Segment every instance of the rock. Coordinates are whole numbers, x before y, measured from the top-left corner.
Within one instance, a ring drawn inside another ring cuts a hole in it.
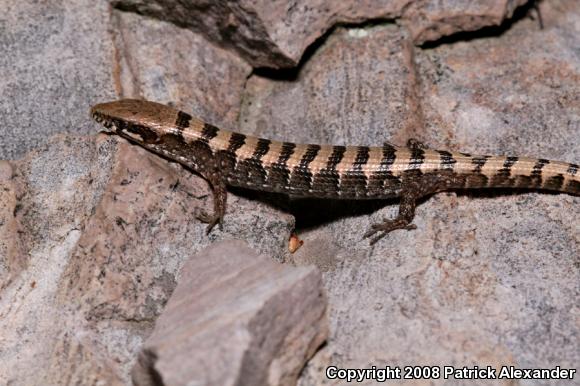
[[[37,2],[30,1],[8,0],[2,2],[2,12],[0,16],[0,99],[0,119],[2,132],[0,136],[0,159],[16,159],[22,157],[30,150],[46,142],[48,138],[60,132],[87,134],[94,131],[94,126],[87,118],[90,105],[100,100],[114,99],[118,95],[115,86],[114,48],[107,30],[111,28],[108,3],[101,1],[96,2],[89,0]]]
[[[171,24],[111,10],[105,1],[96,2],[85,0],[45,2],[39,5],[31,2],[10,0],[3,6],[3,12],[0,16],[0,52],[8,54],[0,56],[0,121],[2,125],[0,159],[18,159],[28,151],[44,143],[56,133],[95,134],[97,126],[88,117],[89,108],[96,103],[122,98],[146,98],[164,103],[171,103],[222,127],[231,128],[236,122],[244,83],[251,69],[244,61],[233,54],[210,44],[200,36]]]
[[[561,366],[574,369],[579,360],[574,338],[579,329],[569,311],[574,308],[580,273],[578,269],[578,197],[530,192],[499,192],[442,193],[424,200],[418,207],[415,231],[395,231],[371,248],[361,235],[373,223],[397,213],[397,202],[365,203],[313,200],[292,202],[291,211],[297,218],[297,233],[305,244],[291,257],[294,263],[319,264],[329,296],[331,333],[328,343],[308,364],[299,381],[300,386],[326,384],[325,368],[330,365],[351,368],[416,363],[442,364],[440,358],[461,364],[483,363],[529,367]],[[579,100],[579,63],[576,55],[578,8],[572,0],[541,4],[546,28],[540,31],[535,20],[521,19],[502,35],[424,49],[413,47],[411,38],[395,26],[376,25],[363,28],[337,28],[292,76],[281,80],[258,72],[249,78],[241,118],[243,131],[280,139],[327,143],[380,145],[385,139],[402,145],[408,137],[415,137],[435,148],[488,153],[524,154],[579,163],[578,135]],[[550,329],[554,322],[559,332]]]
[[[13,170],[12,165],[6,161],[0,161],[0,291],[10,284],[14,277],[18,275],[25,266],[26,260],[22,258],[24,254],[21,236],[18,231],[19,227],[15,214],[20,208],[18,201],[16,187],[12,182]]]
[[[364,28],[337,29],[301,69],[293,81],[280,82],[257,73],[248,79],[240,123],[240,130],[258,135],[304,143],[363,144],[379,144],[395,135],[396,130],[412,130],[416,112],[417,99],[410,60],[413,53],[411,44],[395,25]],[[400,140],[404,142],[408,136],[406,132]]]
[[[237,237],[245,239],[257,250],[280,260],[284,259],[292,225],[291,217],[274,209],[255,209],[257,202],[231,195],[223,231],[216,230],[206,237],[205,226],[194,219],[197,208],[211,206],[211,195],[205,181],[180,167],[115,137],[102,135],[98,137],[59,136],[21,161],[2,164],[0,217],[3,221],[0,243],[0,263],[3,287],[0,296],[0,330],[2,334],[0,357],[0,383],[55,385],[93,380],[110,384],[129,384],[129,373],[140,347],[173,290],[180,267],[187,258],[217,239]]]
[[[466,2],[461,0],[447,0],[443,1],[411,2],[403,15],[402,22],[409,31],[412,39],[416,45],[428,42],[433,42],[443,37],[450,36],[459,32],[477,31],[486,27],[497,27],[511,18],[518,7],[529,3],[529,0],[498,0],[488,1],[482,0]]]
[[[474,153],[478,152],[510,154],[525,154],[577,163],[580,158],[580,147],[575,145],[573,133],[580,131],[580,104],[577,97],[580,93],[580,65],[574,50],[580,46],[576,37],[580,12],[575,2],[557,1],[553,6],[547,5],[541,7],[544,18],[545,30],[538,29],[535,21],[526,19],[519,22],[497,39],[478,39],[468,43],[462,42],[419,52],[417,56],[417,70],[421,79],[426,131],[430,133],[432,143]]]
[[[291,201],[233,189],[224,229],[204,236],[204,226],[193,219],[196,209],[212,205],[206,182],[175,166],[113,137],[87,138],[60,136],[18,161],[0,162],[0,384],[129,384],[136,358],[175,286],[181,265],[192,255],[214,242],[234,237],[245,240],[259,253],[296,265],[317,263],[329,298],[329,341],[308,363],[297,383],[302,386],[326,384],[325,367],[330,364],[346,367],[441,363],[508,365],[527,368],[552,366],[575,367],[580,361],[576,343],[579,332],[575,315],[578,284],[578,198],[560,194],[491,192],[443,193],[426,199],[418,206],[415,231],[395,231],[373,247],[360,237],[370,224],[397,213],[397,202]],[[195,26],[151,19],[85,0],[34,3],[6,1],[0,19],[0,92],[0,157],[17,158],[59,131],[97,132],[87,113],[90,105],[103,100],[142,96],[175,105],[217,125],[286,140],[380,145],[385,139],[400,144],[413,136],[435,148],[490,153],[521,153],[579,163],[579,103],[578,22],[580,16],[576,0],[540,2],[545,28],[524,17],[526,9],[511,14],[520,1],[393,2],[380,6],[373,2],[328,2],[327,10],[317,2],[299,3],[287,12],[274,1],[252,9],[250,1],[236,2],[233,12],[219,8],[224,2],[206,2],[206,11],[175,9]],[[421,46],[421,42],[449,33],[496,24],[511,17],[500,29],[489,29]],[[295,218],[302,247],[291,257],[286,249]],[[254,66],[286,67],[298,63],[297,67],[280,71],[250,68]],[[341,19],[362,24],[336,26]],[[203,39],[193,32],[210,28]],[[209,40],[229,48],[216,48]]]
[[[163,384],[168,385],[294,385],[305,362],[323,341],[328,333],[325,314],[326,304],[320,274],[311,267],[295,267],[284,266],[258,255],[244,242],[233,240],[216,243],[200,252],[185,263],[174,292],[156,323],[154,331],[144,344],[137,365],[132,372],[135,385]]]
[[[254,67],[289,68],[298,65],[305,50],[338,24],[364,23],[370,20],[402,20],[405,26],[410,29],[414,42],[419,44],[463,31],[472,31],[488,26],[496,26],[512,16],[515,9],[528,0],[479,0],[466,3],[460,0],[434,1],[420,1],[400,0],[328,1],[322,0],[284,1],[246,0],[234,2],[225,1],[127,0],[111,0],[113,6],[123,10],[151,16],[183,26],[202,34],[212,41],[236,51]]]
[[[231,129],[236,127],[245,83],[251,72],[251,67],[240,58],[234,54],[211,44],[200,35],[172,24],[126,12],[115,12],[116,37],[115,41],[118,46],[118,61],[121,74],[122,96],[142,98],[172,105],[199,117],[220,127]]]

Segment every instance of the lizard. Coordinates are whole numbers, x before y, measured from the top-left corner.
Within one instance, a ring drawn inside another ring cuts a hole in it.
[[[480,155],[431,149],[416,140],[409,140],[406,146],[398,146],[385,142],[381,147],[302,144],[270,140],[221,129],[187,113],[159,103],[134,99],[124,99],[116,101],[97,104],[91,108],[91,116],[112,132],[150,151],[182,165],[200,175],[208,181],[213,193],[214,214],[202,211],[196,217],[207,224],[207,234],[217,223],[221,228],[226,210],[227,186],[232,186],[285,194],[295,197],[346,199],[375,199],[400,198],[398,216],[373,225],[364,235],[373,244],[390,232],[399,229],[415,229],[413,222],[418,199],[441,191],[492,188],[519,188],[556,191],[576,195],[580,194],[579,166],[575,164],[538,158]]]

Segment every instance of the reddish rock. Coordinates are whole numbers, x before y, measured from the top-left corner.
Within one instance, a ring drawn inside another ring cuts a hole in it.
[[[319,272],[311,267],[291,267],[282,265],[257,254],[244,242],[231,240],[215,243],[186,262],[180,274],[176,288],[157,321],[154,331],[144,344],[137,365],[132,372],[135,385],[152,385],[161,379],[163,385],[295,385],[299,372],[328,334],[325,312],[326,301]]]
[[[0,164],[0,213],[3,233],[0,237],[0,260],[2,287],[0,294],[0,329],[2,336],[0,355],[0,383],[52,385],[93,381],[109,384],[128,384],[130,370],[143,338],[148,334],[175,286],[180,267],[187,258],[214,241],[224,238],[238,237],[248,241],[256,250],[282,261],[287,254],[287,243],[292,225],[290,216],[247,199],[231,195],[224,230],[215,230],[208,238],[204,225],[195,219],[196,208],[211,207],[211,195],[205,181],[180,167],[115,137],[102,135],[97,137],[55,137],[50,143],[17,162]]]
[[[520,5],[525,4],[528,0],[479,0],[466,3],[460,0],[434,1],[391,0],[337,1],[314,0],[288,1],[246,0],[233,2],[225,1],[128,0],[112,0],[112,4],[119,9],[145,14],[189,28],[204,35],[211,40],[236,51],[254,67],[289,68],[298,64],[306,48],[338,24],[351,23],[364,23],[370,20],[394,21],[401,19],[410,30],[414,42],[418,44],[462,31],[472,31],[487,26],[496,26],[512,16],[515,9]]]
[[[192,114],[200,116],[205,120],[221,127],[228,128],[236,127],[245,82],[251,71],[251,67],[234,53],[227,51],[212,44],[203,37],[187,29],[180,28],[170,23],[147,18],[132,13],[115,12],[115,43],[118,54],[117,58],[120,71],[121,97],[128,98],[140,98],[173,105]]]
[[[20,228],[16,215],[20,208],[18,197],[17,187],[13,180],[13,168],[12,164],[6,161],[0,161],[0,292],[19,274],[26,264],[25,251],[22,244],[21,235],[18,231]]]
[[[486,27],[498,26],[511,18],[518,7],[528,3],[528,0],[482,0],[466,2],[462,0],[445,0],[443,1],[417,1],[410,3],[403,16],[402,23],[409,30],[412,40],[417,44],[435,41],[443,37],[452,35],[459,32],[465,32],[476,31]]]

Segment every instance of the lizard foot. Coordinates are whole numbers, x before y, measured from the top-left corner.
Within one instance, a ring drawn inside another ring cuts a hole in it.
[[[197,219],[202,222],[208,224],[206,230],[206,234],[209,234],[215,225],[219,226],[220,230],[223,230],[223,214],[221,215],[215,212],[212,216],[203,210],[200,210],[196,215]]]
[[[210,184],[213,195],[213,199],[214,209],[213,214],[209,214],[203,210],[199,210],[196,214],[196,218],[201,221],[208,224],[205,234],[209,234],[215,225],[219,225],[220,230],[223,230],[223,219],[226,211],[227,193],[226,187],[223,178],[216,165],[218,161],[214,160],[215,164],[208,171],[204,176]]]
[[[383,223],[376,223],[371,225],[371,229],[365,233],[363,237],[366,238],[372,237],[370,241],[371,246],[381,239],[389,233],[394,230],[401,229],[411,230],[416,229],[416,225],[412,224],[405,218],[398,217],[394,219],[383,219]]]
[[[388,219],[384,218],[382,223],[371,224],[371,229],[364,234],[364,238],[370,238],[370,245],[374,244],[385,236],[390,232],[394,230],[401,229],[412,230],[417,228],[412,222],[415,214],[416,203],[417,197],[420,197],[421,193],[420,188],[408,181],[406,188],[402,192],[398,215],[393,219]]]

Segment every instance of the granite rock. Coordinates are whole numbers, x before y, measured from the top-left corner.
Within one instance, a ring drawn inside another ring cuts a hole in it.
[[[292,267],[283,265],[257,254],[242,241],[232,240],[214,243],[186,262],[179,276],[177,287],[156,322],[156,327],[143,346],[138,363],[132,372],[135,385],[152,385],[160,379],[163,385],[294,385],[305,362],[327,336],[326,301],[319,271],[312,267]]]
[[[527,0],[507,0],[473,1],[467,2],[459,0],[445,0],[443,1],[418,1],[410,3],[403,16],[401,21],[408,30],[412,39],[415,44],[422,44],[428,42],[435,42],[443,37],[447,37],[459,33],[475,31],[491,27],[497,27],[510,21],[518,7],[525,5],[530,5],[534,3]]]
[[[14,0],[2,1],[2,11],[0,15],[0,121],[0,159],[16,159],[42,144],[51,136],[61,132],[88,134],[94,130],[94,126],[87,119],[89,105],[99,100],[113,99],[117,96],[115,85],[114,48],[107,31],[111,28],[108,3],[88,0],[38,2]]]
[[[217,1],[137,0],[110,0],[115,8],[150,16],[186,27],[202,34],[212,41],[234,50],[254,67],[287,68],[296,66],[300,61],[305,50],[338,24],[363,24],[369,21],[383,20],[400,21],[409,29],[414,42],[419,44],[463,31],[472,31],[489,26],[496,26],[512,16],[518,6],[525,4],[528,0],[481,0],[466,2],[459,0],[433,1],[391,0],[337,1],[313,0],[288,1],[246,0],[233,2],[222,0]]]
[[[0,352],[0,383],[52,385],[94,381],[110,384],[129,384],[129,373],[143,340],[150,332],[157,317],[175,287],[180,268],[186,259],[214,241],[235,237],[247,240],[258,252],[283,260],[293,222],[290,216],[246,198],[231,196],[224,231],[217,230],[206,236],[205,225],[195,220],[197,209],[211,207],[211,194],[205,181],[178,166],[114,137],[102,135],[97,137],[59,136],[21,161],[2,164],[2,204],[0,214],[5,232],[0,240],[0,266],[2,270],[2,291],[0,299],[2,341]]]
[[[233,237],[245,240],[260,253],[294,265],[318,265],[328,298],[329,340],[300,374],[299,386],[336,383],[325,378],[325,366],[358,367],[417,364],[512,365],[522,368],[560,366],[578,369],[578,297],[580,242],[578,197],[556,194],[495,192],[443,193],[422,201],[417,209],[417,231],[395,231],[372,248],[360,235],[372,223],[397,214],[396,201],[362,203],[318,200],[290,200],[237,190],[231,192],[225,228],[204,237],[204,226],[193,219],[197,208],[212,205],[208,187],[202,179],[114,137],[83,138],[60,135],[19,161],[0,161],[0,383],[29,384],[93,383],[130,384],[130,369],[177,283],[180,268],[187,258],[213,242]],[[520,1],[469,2],[462,10],[450,2],[389,2],[383,9],[368,1],[353,9],[348,1],[340,13],[326,12],[318,3],[286,13],[239,10],[234,13],[191,9],[193,27],[164,16],[162,21],[106,7],[104,2],[6,2],[0,22],[0,66],[7,75],[0,80],[0,157],[17,158],[58,131],[97,132],[87,115],[88,106],[105,99],[144,97],[175,105],[217,125],[284,140],[379,145],[386,140],[402,145],[411,136],[433,147],[473,152],[523,154],[578,163],[580,118],[579,9],[575,0],[540,2],[545,29],[522,13],[506,24]],[[416,44],[450,33],[500,24],[502,28],[461,34],[429,46]],[[294,225],[304,245],[289,256],[286,243]],[[236,28],[233,36],[221,35],[222,25],[203,25],[224,18]],[[299,66],[279,71],[250,68],[254,66],[285,67]],[[246,37],[257,37],[247,54]],[[342,21],[361,24],[335,26]]]
[[[62,132],[81,134],[96,133],[95,126],[88,117],[90,106],[99,102],[121,98],[145,98],[172,104],[201,116],[223,127],[231,127],[236,121],[239,111],[239,97],[251,69],[244,61],[233,54],[210,44],[202,37],[175,25],[112,10],[106,1],[54,1],[40,3],[10,0],[2,4],[3,11],[0,15],[0,72],[0,143],[0,159],[17,159],[30,150],[44,143],[54,134]]]

